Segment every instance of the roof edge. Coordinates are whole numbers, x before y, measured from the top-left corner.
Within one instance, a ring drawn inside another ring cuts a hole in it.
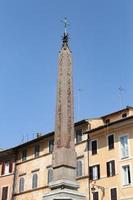
[[[3,153],[6,152],[11,151],[11,150],[15,151],[19,148],[22,148],[35,142],[37,142],[45,138],[47,138],[54,135],[54,131],[53,131],[51,132],[50,132],[38,137],[39,138],[36,138],[24,143],[11,148],[2,150],[1,152],[0,150],[0,155],[3,151]],[[74,126],[77,126],[85,123],[89,123],[88,122],[85,118],[84,120],[80,120],[80,121],[74,123]]]
[[[110,123],[106,124],[103,125],[98,127],[85,132],[84,133],[84,134],[88,134],[94,132],[95,132],[104,128],[111,126],[115,124],[120,123],[124,121],[126,121],[130,119],[133,119],[133,116],[129,116],[129,117],[124,118]]]
[[[122,109],[111,113],[106,115],[101,116],[101,118],[105,118],[112,115],[122,112],[126,110],[131,110],[129,109],[133,110],[133,107],[132,106],[128,106]]]

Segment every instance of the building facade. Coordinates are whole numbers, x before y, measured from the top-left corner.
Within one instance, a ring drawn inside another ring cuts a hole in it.
[[[8,199],[12,199],[13,194],[14,180],[15,164],[15,157],[14,153],[12,149],[8,149],[10,150],[1,151],[0,154],[0,199],[3,200]]]
[[[76,170],[77,180],[80,186],[79,191],[85,194],[88,200],[129,200],[133,200],[133,107],[129,107],[102,117],[84,120],[75,123],[75,147],[77,155],[77,166]],[[54,142],[54,132],[51,132],[11,149],[2,151],[0,153],[0,196],[1,200],[35,200],[42,199],[42,196],[49,191],[48,185],[52,180],[53,173],[52,164],[52,154]]]
[[[121,199],[119,200],[133,199],[133,176],[132,172],[133,168],[133,108],[128,108],[123,110],[122,110],[103,117],[102,117],[104,124],[93,129],[87,132],[89,141],[89,172],[90,184],[92,195],[96,196],[97,200],[97,196],[102,199]]]

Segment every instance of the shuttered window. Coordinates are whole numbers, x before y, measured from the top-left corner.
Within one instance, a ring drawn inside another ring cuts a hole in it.
[[[38,184],[38,175],[37,174],[33,174],[32,179],[32,189],[37,188]]]
[[[6,175],[10,173],[12,173],[13,169],[13,161],[7,161],[2,163],[1,175]]]
[[[115,174],[115,161],[113,160],[108,162],[107,163],[107,177],[114,176]]]
[[[117,200],[117,189],[116,188],[112,188],[111,191],[111,200]]]
[[[91,142],[92,146],[92,155],[98,154],[97,153],[97,140],[95,140]]]
[[[93,195],[93,200],[98,200],[99,199],[98,196],[98,192],[94,192]]]
[[[128,136],[123,136],[121,137],[120,138],[121,153],[121,158],[123,159],[128,157],[129,156],[128,143]]]
[[[25,181],[23,177],[21,177],[19,181],[19,192],[23,192],[24,191],[24,187]]]
[[[38,143],[36,146],[35,144],[34,151],[35,158],[39,157],[40,149],[40,145]]]
[[[52,140],[49,140],[48,144],[49,148],[49,153],[52,153],[54,148],[54,139],[50,139]]]
[[[5,162],[2,163],[1,175],[4,175],[5,171]]]
[[[9,168],[9,173],[12,173],[13,171],[13,161],[10,161]]]
[[[53,170],[54,169],[50,168],[48,170],[48,185],[53,179]]]
[[[108,138],[108,146],[109,150],[113,149],[114,147],[114,135],[109,135]]]
[[[23,150],[22,153],[22,161],[28,160],[27,159],[27,150]]]
[[[97,165],[89,167],[89,174],[90,180],[95,180],[100,179],[100,165]]]
[[[78,129],[77,131],[76,129],[76,143],[78,143],[82,141],[82,129]]]
[[[8,161],[6,162],[5,163],[5,169],[4,174],[9,174],[9,170],[10,162]]]
[[[123,185],[127,185],[131,184],[131,179],[130,166],[128,165],[126,165],[122,167],[123,171]]]
[[[83,171],[82,167],[83,169],[82,165],[82,161],[81,160],[77,160],[76,174],[77,177],[81,177],[82,175],[82,169]]]
[[[8,187],[3,187],[2,190],[2,200],[7,200],[8,198]]]

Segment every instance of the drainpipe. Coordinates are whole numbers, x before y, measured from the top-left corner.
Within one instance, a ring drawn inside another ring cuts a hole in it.
[[[88,149],[87,148],[88,152],[88,192],[89,196],[88,200],[91,200],[91,194],[90,181],[89,169],[90,163],[90,157],[89,153],[90,145],[90,138],[88,133],[87,138],[87,143],[88,147],[87,145]]]
[[[15,200],[14,193],[15,195],[15,191],[16,177],[16,156],[15,154],[14,165],[14,174],[13,172],[14,176],[13,179],[13,183],[12,196],[12,200]]]

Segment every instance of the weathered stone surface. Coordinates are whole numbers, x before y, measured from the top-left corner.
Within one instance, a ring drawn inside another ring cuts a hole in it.
[[[63,147],[68,148],[74,149],[74,124],[73,103],[73,99],[72,80],[72,62],[71,53],[69,49],[67,44],[65,44],[64,48],[63,46],[59,55],[59,61],[58,66],[59,64],[58,71],[58,75],[57,94],[56,111],[56,115],[55,134],[55,149]]]
[[[53,164],[53,180],[56,181],[63,179],[67,179],[71,181],[75,182],[75,178],[76,176],[75,172],[76,164],[76,155],[74,141],[74,116],[73,111],[74,113],[73,104],[73,98],[72,77],[72,59],[71,52],[68,46],[67,40],[67,36],[65,34],[62,47],[60,54],[59,52],[58,74],[57,94],[56,113],[55,135],[55,141],[52,164]]]
[[[53,152],[53,168],[63,165],[67,165],[74,168],[76,167],[76,152],[72,149],[70,149],[62,147],[63,148],[58,149]]]

